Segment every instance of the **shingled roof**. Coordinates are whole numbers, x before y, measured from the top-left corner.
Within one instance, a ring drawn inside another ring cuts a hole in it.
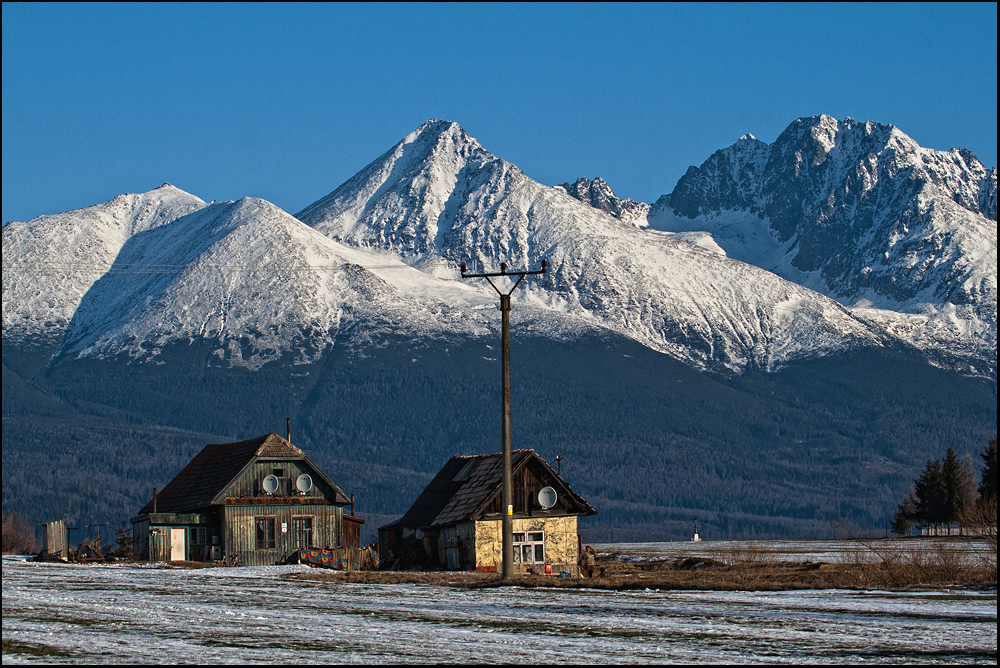
[[[346,495],[311,462],[303,451],[275,433],[232,443],[206,445],[156,496],[156,512],[176,513],[193,511],[220,503],[218,497],[256,458],[293,459],[304,459],[336,491],[338,503],[349,503]],[[139,515],[152,513],[154,504],[152,499],[139,511]]]
[[[401,525],[424,527],[441,526],[476,518],[502,486],[503,470],[503,460],[500,452],[490,455],[452,456],[399,521]],[[533,450],[512,450],[511,457],[512,472],[517,472],[531,461],[538,461],[562,488],[560,493],[569,497],[582,515],[596,514],[595,510],[581,497],[573,492],[555,471]]]

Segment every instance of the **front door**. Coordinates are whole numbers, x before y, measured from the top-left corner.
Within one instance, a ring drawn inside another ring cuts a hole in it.
[[[170,561],[181,561],[185,560],[185,529],[181,528],[170,528]]]

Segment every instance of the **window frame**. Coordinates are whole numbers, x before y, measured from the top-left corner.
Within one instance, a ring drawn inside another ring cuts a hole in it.
[[[293,549],[306,549],[312,547],[314,532],[314,516],[292,516],[292,545]],[[308,522],[308,526],[303,525]]]
[[[276,517],[272,516],[255,516],[255,525],[256,539],[255,544],[257,550],[277,549],[277,524]]]
[[[525,530],[521,531],[513,532],[513,541],[514,563],[524,565],[534,565],[546,563],[545,530]],[[539,547],[541,550],[541,559],[537,559]],[[530,560],[524,560],[525,555],[530,556]],[[541,537],[533,540],[533,536],[539,536]]]

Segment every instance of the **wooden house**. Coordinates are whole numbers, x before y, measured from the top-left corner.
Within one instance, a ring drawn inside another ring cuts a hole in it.
[[[454,456],[448,461],[399,521],[378,529],[383,567],[461,570],[499,570],[502,566],[502,517],[501,513],[502,455]],[[577,517],[597,514],[595,510],[581,497],[533,450],[514,450],[512,454],[512,477],[514,557],[515,569],[521,572],[578,574],[579,543]]]
[[[134,544],[139,558],[153,561],[206,560],[223,560],[244,565],[271,565],[289,558],[303,547],[345,547],[344,507],[352,502],[301,450],[275,433],[239,442],[207,445],[185,468],[147,503],[132,520]]]

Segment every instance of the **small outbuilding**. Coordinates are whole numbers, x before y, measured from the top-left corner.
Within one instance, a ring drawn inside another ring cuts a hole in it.
[[[503,471],[502,455],[452,456],[401,519],[378,530],[383,568],[406,568],[495,571],[502,566],[502,525],[501,502]],[[511,455],[513,511],[514,564],[517,571],[577,575],[580,544],[577,528],[577,517],[597,514],[587,501],[573,491],[557,472],[533,450],[514,450]]]
[[[335,548],[345,546],[344,508],[352,502],[301,450],[275,433],[238,442],[207,445],[160,491],[131,519],[137,558],[150,561],[219,560],[246,565],[268,565],[281,562],[293,556],[298,550],[312,547]]]

